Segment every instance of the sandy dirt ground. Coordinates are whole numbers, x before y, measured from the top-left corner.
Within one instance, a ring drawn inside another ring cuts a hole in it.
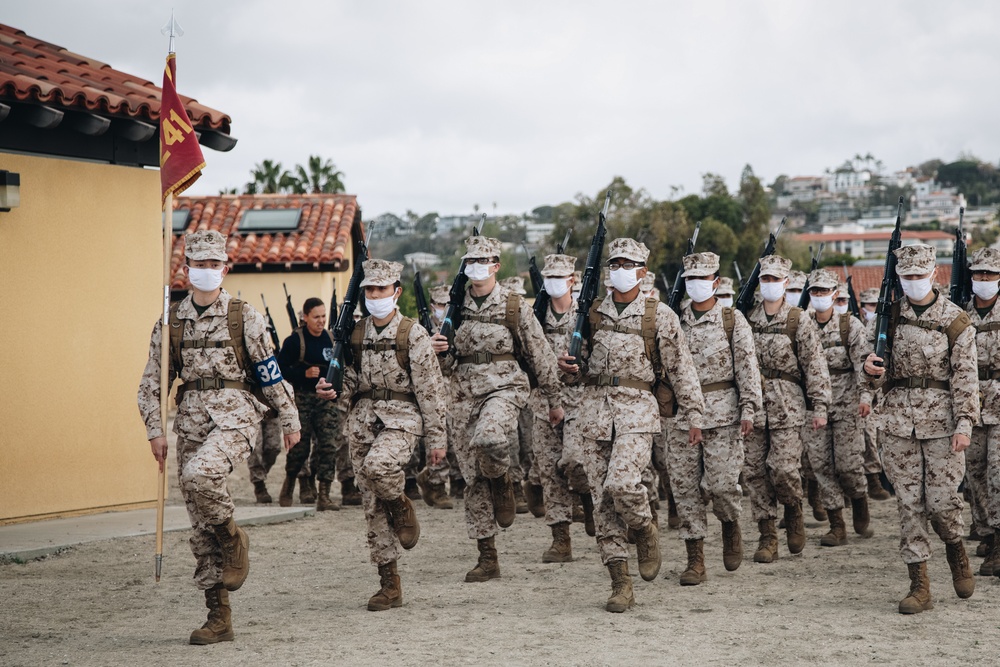
[[[418,503],[422,532],[419,544],[400,561],[405,603],[401,609],[371,614],[364,605],[378,587],[376,569],[369,563],[362,510],[354,507],[288,523],[250,528],[252,570],[246,585],[231,596],[236,641],[205,647],[187,646],[188,634],[205,620],[204,596],[191,583],[193,564],[185,531],[166,535],[163,581],[153,583],[153,536],[92,543],[30,563],[0,565],[0,666],[64,665],[429,665],[818,664],[859,665],[996,664],[1000,623],[1000,578],[976,576],[977,593],[965,602],[954,595],[942,544],[936,542],[929,568],[936,609],[916,616],[900,616],[895,607],[908,588],[907,570],[897,555],[898,525],[894,500],[872,504],[876,537],[829,550],[818,546],[825,527],[807,522],[808,544],[802,555],[791,557],[783,545],[779,562],[763,566],[750,561],[756,544],[755,526],[744,520],[745,560],[740,570],[729,574],[722,567],[720,525],[711,517],[706,549],[710,580],[697,587],[680,587],[677,581],[685,562],[683,542],[664,525],[660,530],[664,564],[657,581],[646,583],[634,575],[638,607],[624,614],[609,614],[602,609],[611,587],[594,543],[577,523],[572,528],[574,563],[544,565],[540,558],[551,537],[543,521],[524,514],[497,538],[503,578],[483,584],[464,584],[463,575],[476,561],[475,543],[467,538],[461,510],[434,510]],[[229,480],[238,506],[254,503],[245,464]],[[283,455],[268,480],[275,498],[282,478]],[[170,502],[180,502],[174,479]]]

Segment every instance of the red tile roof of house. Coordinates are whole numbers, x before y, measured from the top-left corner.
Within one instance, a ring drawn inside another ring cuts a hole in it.
[[[192,231],[215,230],[228,236],[228,255],[234,270],[292,269],[343,270],[345,250],[350,243],[352,224],[359,210],[356,195],[308,194],[297,195],[275,194],[252,195],[224,195],[199,197],[181,196],[174,199],[174,209],[189,209],[191,214],[184,232],[175,233],[171,265],[171,289],[187,289],[187,282],[181,269],[184,253],[183,235]],[[244,211],[255,209],[296,209],[302,209],[298,230],[290,232],[270,233],[256,232],[243,234],[237,231]]]
[[[42,103],[56,108],[127,117],[158,123],[160,109],[160,87],[149,81],[121,72],[102,62],[70,52],[64,48],[27,35],[15,28],[0,23],[0,99],[6,98],[24,102]],[[194,99],[180,95],[195,128],[209,128],[229,135],[231,119],[228,115],[200,104]]]
[[[852,282],[855,292],[859,295],[862,290],[871,288],[880,289],[884,272],[884,265],[877,266],[848,266],[848,273],[852,278]],[[933,281],[946,285],[950,284],[951,264],[947,265],[937,265]],[[832,266],[827,268],[834,272],[839,278],[843,279],[843,270],[839,267]]]
[[[892,231],[884,232],[862,233],[803,233],[794,237],[797,241],[808,242],[865,240],[878,241],[888,241],[891,237]],[[949,239],[954,238],[954,234],[938,230],[930,230],[926,231],[902,231],[900,236],[904,239],[932,240],[939,239]]]

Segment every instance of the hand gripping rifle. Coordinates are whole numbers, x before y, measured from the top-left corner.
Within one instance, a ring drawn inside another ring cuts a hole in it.
[[[419,321],[429,334],[433,334],[433,326],[430,316],[430,310],[422,282],[421,274],[416,265],[414,265],[414,272],[413,287],[417,308]]]
[[[285,283],[283,283],[283,287],[286,297],[286,309],[291,325],[293,331],[299,327],[299,325],[293,304]]]
[[[858,298],[853,286],[852,277],[849,273],[846,261],[843,265],[845,280],[848,289],[849,311],[854,317],[861,318],[860,308]]]
[[[449,339],[449,344],[453,346],[453,339],[455,331],[460,324],[461,310],[465,295],[468,278],[465,273],[464,260],[460,265],[449,293],[449,303],[439,333]],[[487,218],[484,212],[478,226],[473,228],[472,236],[479,236]]]
[[[352,227],[353,257],[354,265],[352,275],[334,327],[332,337],[334,343],[329,367],[326,376],[326,380],[338,394],[342,391],[345,367],[351,360],[346,359],[347,351],[350,347],[350,341],[355,325],[354,314],[359,301],[362,289],[360,285],[364,277],[363,263],[368,257],[368,246],[371,230],[365,235],[362,230],[362,226],[358,220]]]
[[[263,294],[262,292],[261,297],[263,303],[269,331],[275,352],[279,351],[280,345],[280,340],[276,331],[274,320],[270,313]]]
[[[739,293],[735,306],[738,309],[746,316],[752,308],[754,304],[754,295],[759,284],[761,265],[759,259],[774,254],[777,239],[782,231],[786,221],[784,216],[775,232],[770,234],[764,249],[747,280],[743,285]]]
[[[809,280],[808,274],[799,299],[798,307],[803,310],[807,309],[809,302]],[[810,273],[816,270],[819,266],[823,251],[824,251],[825,243],[820,243],[816,254],[812,256],[810,267]],[[810,254],[811,252],[811,245],[810,247]]]
[[[544,278],[537,266],[534,255],[529,260],[529,273],[535,294],[535,299],[533,307],[533,311],[538,321],[544,325],[546,315],[549,307],[550,297],[544,286]],[[573,230],[569,229],[566,234],[562,243],[557,245],[556,254],[563,254],[567,245],[571,234]]]
[[[972,296],[971,289],[971,273],[968,268],[967,257],[967,247],[963,225],[964,207],[961,206],[959,224],[955,231],[955,242],[951,273],[950,298],[953,303],[964,308]]]
[[[901,195],[899,199],[895,227],[890,239],[885,262],[883,280],[881,285],[876,313],[875,355],[884,361],[872,362],[878,366],[884,366],[887,354],[891,352],[891,342],[888,337],[891,320],[893,303],[899,290],[898,277],[896,273],[897,259],[894,251],[901,246],[901,220],[904,199]]]
[[[673,309],[675,313],[680,314],[680,305],[683,292],[683,287],[684,281],[682,277],[684,269],[682,260],[681,266],[678,270],[667,300],[667,305]],[[700,221],[696,223],[692,237],[688,240],[685,255],[685,257],[693,254],[702,222]]]
[[[584,336],[589,336],[589,320],[590,310],[598,293],[601,270],[601,258],[607,230],[606,225],[606,216],[611,202],[612,190],[608,190],[603,208],[599,215],[597,227],[591,243],[581,284],[576,322],[570,342],[568,355],[574,359],[574,363],[579,364]]]

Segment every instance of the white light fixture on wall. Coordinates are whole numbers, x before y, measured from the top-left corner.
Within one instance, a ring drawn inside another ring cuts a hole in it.
[[[20,195],[19,191],[20,181],[20,174],[4,170],[0,170],[0,211],[4,212],[8,212],[13,208],[19,207],[20,202]]]

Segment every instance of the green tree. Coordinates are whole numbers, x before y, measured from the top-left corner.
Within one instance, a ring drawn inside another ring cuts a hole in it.
[[[769,231],[770,209],[766,193],[760,181],[754,174],[752,168],[749,164],[744,167],[741,177],[738,198],[743,214],[743,227],[739,235],[739,249],[737,255],[737,260],[741,266],[753,266],[758,259]]]
[[[295,170],[295,176],[290,185],[295,193],[332,194],[341,193],[346,190],[342,179],[343,173],[337,169],[334,163],[328,159],[324,159],[319,156],[309,155],[306,166],[296,165]]]
[[[251,170],[252,179],[246,186],[244,191],[248,194],[272,194],[290,191],[294,178],[288,171],[284,170],[281,163],[265,159]]]

